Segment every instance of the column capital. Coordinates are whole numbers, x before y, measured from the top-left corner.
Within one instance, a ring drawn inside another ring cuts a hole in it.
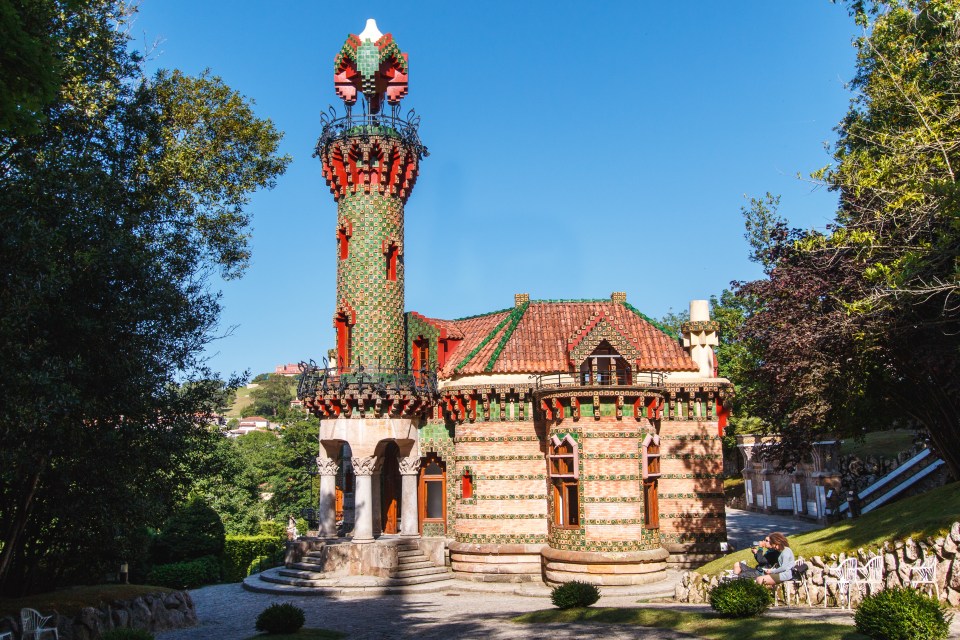
[[[373,475],[378,462],[377,456],[370,456],[366,457],[355,457],[351,458],[352,466],[355,474],[359,476],[369,476]]]
[[[338,462],[334,459],[318,456],[316,459],[318,473],[322,476],[336,476],[338,472],[339,468]]]
[[[399,467],[401,475],[417,475],[421,466],[421,460],[418,456],[417,458],[404,458],[399,460]]]

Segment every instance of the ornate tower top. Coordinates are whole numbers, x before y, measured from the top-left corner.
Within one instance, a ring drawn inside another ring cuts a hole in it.
[[[349,109],[356,103],[358,91],[364,96],[370,114],[379,114],[384,98],[395,110],[408,90],[408,54],[400,51],[391,34],[382,34],[377,27],[375,19],[367,19],[365,29],[358,35],[350,34],[335,59],[334,70],[335,91]]]

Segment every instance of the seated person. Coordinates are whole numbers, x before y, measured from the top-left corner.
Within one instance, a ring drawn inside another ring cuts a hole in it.
[[[761,575],[761,569],[773,566],[777,563],[781,552],[770,545],[770,535],[759,542],[754,550],[754,554],[757,564],[756,568],[749,567],[746,562],[741,561],[735,564],[733,568],[734,574],[739,578],[749,578],[754,579]]]
[[[781,533],[773,533],[768,536],[770,546],[780,551],[780,555],[777,561],[772,567],[766,568],[761,570],[761,575],[755,579],[756,582],[769,588],[774,588],[776,585],[793,579],[793,569],[796,563],[795,557],[785,536]]]

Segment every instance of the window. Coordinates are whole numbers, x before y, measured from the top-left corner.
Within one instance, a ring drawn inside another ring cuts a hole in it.
[[[349,255],[349,241],[352,234],[352,225],[349,221],[345,221],[337,230],[338,255],[340,260],[346,260]]]
[[[644,503],[644,513],[645,527],[649,529],[659,529],[658,481],[661,474],[660,467],[660,440],[657,434],[647,434],[642,443],[642,458],[641,462],[642,468]]]
[[[386,256],[386,279],[389,281],[397,281],[397,249],[395,246],[391,246],[387,251]]]
[[[553,524],[558,527],[565,528],[579,527],[579,490],[578,445],[571,435],[567,434],[562,440],[555,435],[549,440],[548,469],[551,481],[553,500]]]
[[[580,374],[581,384],[588,385],[632,385],[632,374],[630,365],[624,357],[606,340],[602,340],[595,350],[580,364]]]
[[[446,484],[445,463],[434,452],[422,459],[420,475],[419,504],[421,519],[421,532],[423,523],[434,522],[446,525]]]
[[[461,494],[463,499],[468,499],[472,498],[473,486],[472,474],[470,470],[464,470],[461,480]]]
[[[341,312],[336,315],[334,320],[336,329],[338,369],[348,369],[352,358],[351,339],[352,329],[349,323],[349,317],[347,313]]]

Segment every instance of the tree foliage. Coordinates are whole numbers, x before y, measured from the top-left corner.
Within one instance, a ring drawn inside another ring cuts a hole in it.
[[[185,495],[193,475],[204,472],[194,464],[215,444],[217,435],[205,425],[224,400],[223,385],[202,365],[202,348],[213,338],[219,309],[218,295],[207,287],[207,277],[215,268],[228,278],[240,274],[248,258],[246,205],[251,191],[271,185],[289,160],[276,154],[280,136],[269,121],[256,118],[247,102],[209,73],[194,79],[173,71],[146,77],[122,30],[130,15],[123,4],[116,0],[50,1],[42,38],[52,47],[58,82],[54,98],[42,104],[40,116],[32,126],[7,125],[0,133],[0,323],[0,394],[6,406],[0,429],[0,589],[12,594],[99,575],[136,551],[143,526],[162,523],[170,507]]]
[[[758,346],[760,358],[754,378],[765,416],[782,429],[785,440],[777,454],[789,462],[800,458],[811,440],[828,431],[848,436],[895,421],[925,428],[955,475],[960,474],[960,233],[960,195],[955,174],[960,164],[960,3],[956,0],[868,0],[847,3],[851,14],[865,32],[855,43],[858,54],[851,106],[838,131],[834,165],[815,174],[841,196],[835,221],[824,233],[787,231],[782,221],[771,220],[776,233],[767,235],[767,279],[739,286],[738,293],[758,301],[758,310],[745,324],[744,335]],[[758,218],[766,215],[755,206],[750,211]],[[753,234],[763,246],[763,235]]]

